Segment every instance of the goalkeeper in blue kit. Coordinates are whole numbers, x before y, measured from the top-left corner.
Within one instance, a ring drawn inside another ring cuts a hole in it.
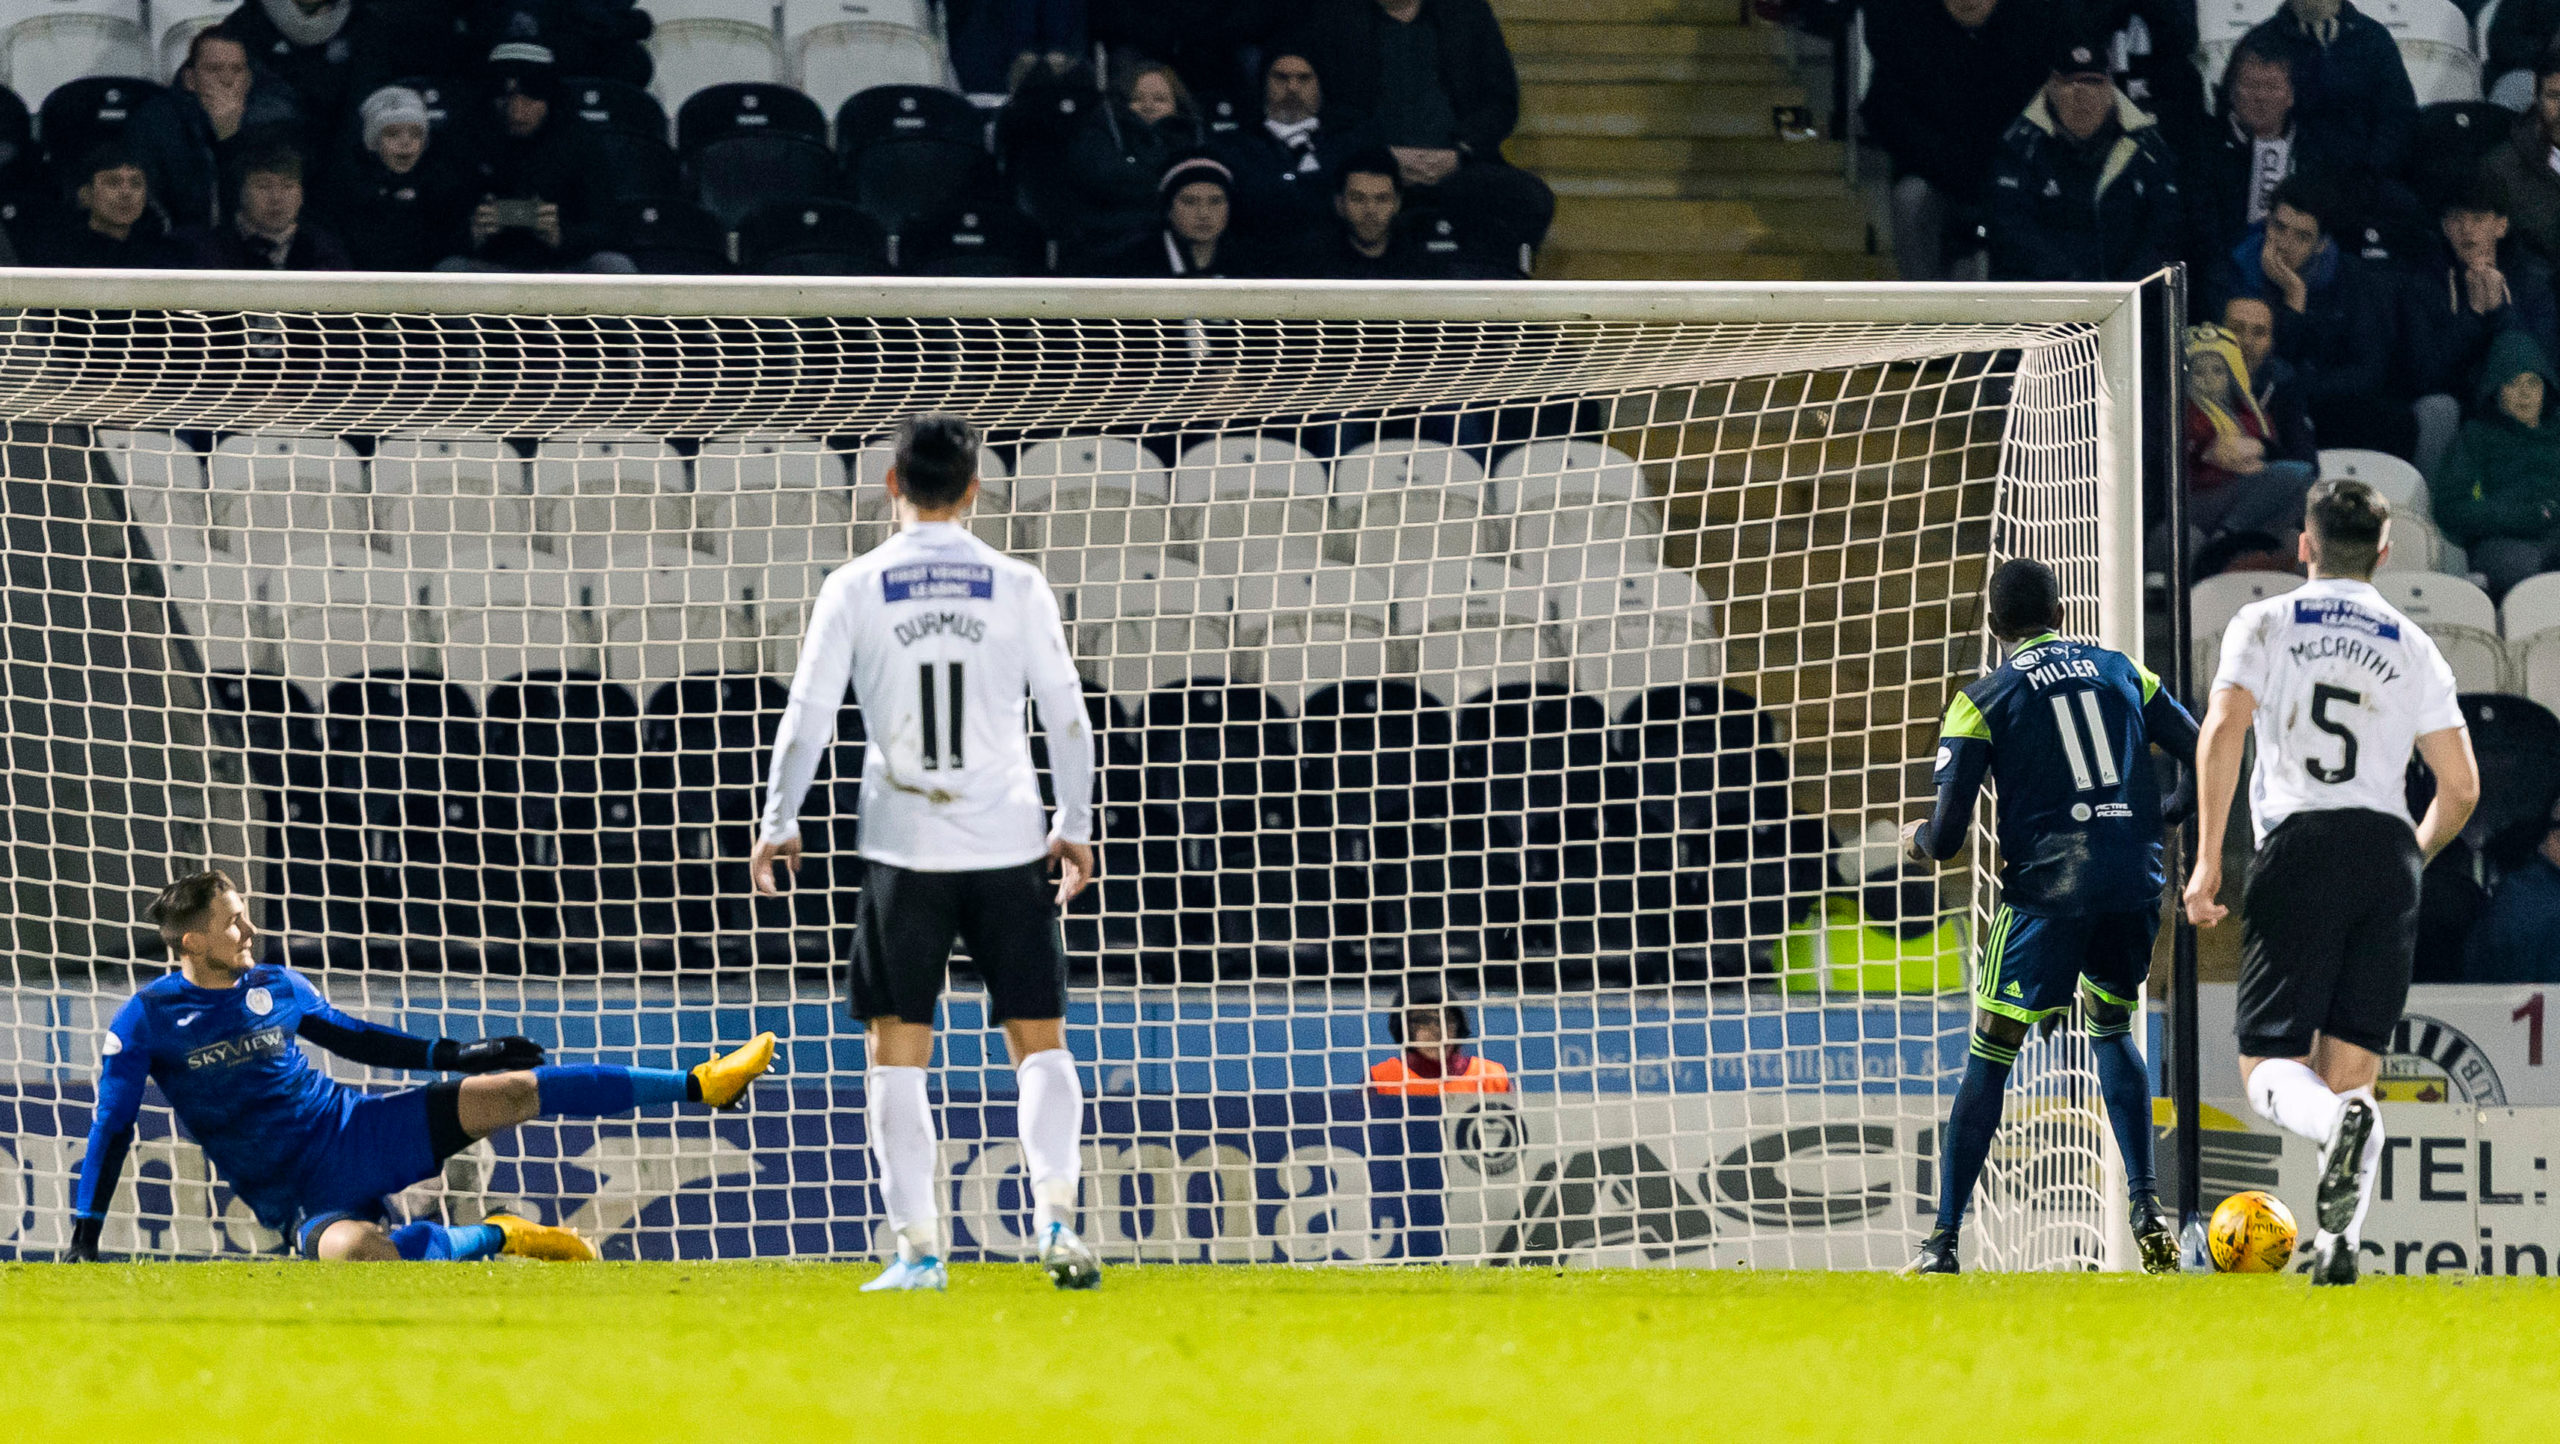
[[[1906,1273],[1956,1273],[1959,1229],[1997,1132],[2006,1084],[2027,1034],[2082,996],[2105,1109],[2126,1170],[2133,1232],[2145,1270],[2165,1274],[2178,1268],[2178,1243],[2156,1204],[2149,1080],[2130,1036],[2158,928],[2163,885],[2163,809],[2148,754],[2154,745],[2192,767],[2198,724],[2147,669],[2122,653],[2056,636],[2063,615],[2058,580],[2043,563],[2021,559],[2003,563],[1991,578],[1988,597],[1990,630],[2013,651],[2005,664],[1961,691],[1948,708],[1936,757],[1934,812],[1904,829],[1905,855],[1923,865],[1949,860],[1963,848],[1983,781],[1996,781],[2002,906],[1979,952],[1974,985],[1976,1010],[1967,1068],[1947,1121],[1939,1216]]]
[[[432,1040],[359,1020],[333,1008],[304,976],[289,967],[253,961],[257,932],[238,887],[222,872],[207,870],[165,888],[149,910],[177,969],[139,990],[116,1015],[104,1042],[95,1113],[74,1197],[71,1260],[95,1261],[104,1220],[130,1146],[146,1080],[158,1083],[177,1118],[255,1217],[307,1258],[334,1260],[472,1260],[501,1253],[555,1261],[594,1259],[594,1245],[569,1230],[501,1214],[472,1227],[388,1220],[387,1197],[439,1173],[446,1158],[484,1137],[538,1117],[601,1117],[668,1102],[731,1107],[771,1064],[773,1033],[687,1071],[601,1066],[545,1066],[543,1047],[529,1039]],[[462,1073],[466,1076],[387,1095],[339,1084],[312,1067],[297,1038],[369,1067]]]

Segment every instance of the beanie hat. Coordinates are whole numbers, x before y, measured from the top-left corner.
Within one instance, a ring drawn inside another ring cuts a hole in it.
[[[1175,162],[1163,175],[1159,188],[1159,203],[1169,207],[1173,197],[1186,186],[1197,183],[1215,184],[1232,199],[1234,183],[1233,173],[1225,164],[1207,156],[1191,156]]]
[[[556,60],[552,50],[541,44],[525,41],[509,41],[494,46],[487,58],[488,68],[495,83],[494,94],[500,96],[516,93],[547,98],[556,85]]]
[[[362,141],[366,150],[378,152],[382,134],[387,127],[398,124],[412,124],[423,128],[430,126],[430,113],[425,100],[419,92],[407,87],[394,85],[380,88],[365,99],[360,109]]]

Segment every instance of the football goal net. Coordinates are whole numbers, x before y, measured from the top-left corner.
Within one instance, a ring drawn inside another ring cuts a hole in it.
[[[779,1073],[734,1117],[533,1125],[462,1154],[402,1206],[466,1221],[500,1205],[585,1228],[621,1258],[866,1255],[880,1216],[862,1140],[862,1041],[837,981],[856,892],[862,717],[850,704],[804,820],[811,857],[788,898],[754,898],[744,871],[773,732],[819,582],[889,533],[885,435],[914,411],[957,410],[986,430],[976,534],[1042,567],[1058,591],[1100,743],[1100,881],[1064,919],[1075,971],[1070,1036],[1091,1094],[1084,1232],[1118,1260],[1871,1267],[1901,1264],[1937,1206],[1939,1124],[1966,1052],[1968,968],[1998,897],[1988,835],[1942,871],[1902,867],[1892,834],[1925,807],[1942,708],[1992,658],[1978,597],[1998,559],[2031,554],[2060,570],[2073,631],[2139,654],[2139,334],[2133,287],[1128,285],[19,274],[0,276],[10,877],[0,1036],[0,1255],[58,1250],[106,1020],[167,962],[139,909],[172,874],[220,864],[248,886],[267,946],[347,1010],[434,1036],[526,1032],[572,1058],[669,1065],[769,1026],[785,1038]],[[2068,1029],[2030,1046],[1969,1238],[1979,1267],[2099,1267],[2118,1256],[2119,1197],[2086,1051]],[[1024,1257],[1028,1208],[1005,1062],[961,958],[935,1081],[956,1258]],[[195,1256],[275,1248],[153,1098],[106,1236],[108,1251]]]

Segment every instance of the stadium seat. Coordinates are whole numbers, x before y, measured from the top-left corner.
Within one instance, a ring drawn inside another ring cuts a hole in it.
[[[1116,437],[1070,436],[1025,445],[1016,463],[1012,489],[1014,550],[1041,553],[1087,546],[1126,545],[1182,546],[1189,550],[1172,506],[1172,478],[1138,442]]]
[[[2467,693],[2459,699],[2480,773],[2481,798],[2461,837],[2502,869],[2517,867],[2538,848],[2549,828],[2555,802],[2560,802],[2560,717],[2532,700],[2512,695]],[[2419,789],[2431,796],[2431,784]]]
[[[538,671],[594,671],[601,663],[598,612],[579,603],[588,578],[571,570],[559,554],[533,551],[521,538],[462,537],[436,568],[415,573],[409,585],[425,616],[421,620],[437,641],[443,677],[479,697],[503,680]]]
[[[1652,688],[1621,710],[1612,748],[1620,762],[1634,766],[1639,795],[1635,883],[1632,904],[1642,926],[1668,919],[1667,941],[1676,951],[1704,947],[1712,974],[1727,977],[1748,967],[1750,949],[1741,939],[1774,940],[1825,888],[1829,849],[1827,830],[1817,819],[1793,817],[1789,798],[1790,764],[1771,721],[1748,695],[1709,683]]]
[[[874,548],[894,531],[893,503],[885,484],[885,475],[894,463],[894,452],[885,440],[866,446],[849,459],[854,498],[853,553],[858,556]],[[1000,454],[982,447],[979,458],[979,495],[964,521],[970,531],[1001,551],[1012,549],[1013,504],[1010,471]]]
[[[1472,700],[1458,712],[1451,827],[1452,901],[1479,899],[1488,957],[1580,955],[1593,951],[1606,801],[1633,796],[1632,780],[1611,785],[1610,720],[1599,702],[1557,683],[1514,680]]]
[[[126,510],[155,560],[198,559],[215,550],[235,550],[231,536],[215,531],[203,456],[171,433],[100,430],[96,440],[123,486]]]
[[[2230,623],[2246,605],[2302,586],[2303,578],[2289,573],[2246,571],[2225,573],[2198,581],[2190,590],[2193,675],[2199,699],[2209,694],[2216,674],[2224,635]]]
[[[1331,474],[1332,521],[1337,530],[1357,530],[1363,510],[1373,493],[1402,494],[1419,490],[1465,494],[1471,504],[1470,516],[1483,510],[1484,468],[1473,456],[1456,448],[1414,438],[1392,438],[1364,443],[1336,457]]]
[[[2318,456],[2320,475],[2325,479],[2356,480],[2372,487],[2388,501],[2395,519],[2413,512],[2422,516],[2430,514],[2430,501],[2425,481],[2414,465],[2401,458],[2379,451],[2348,449],[2323,449]]]
[[[749,212],[739,226],[738,245],[741,270],[768,275],[881,275],[890,273],[889,239],[871,217],[846,201],[815,198],[793,198],[761,205]]]
[[[537,446],[530,470],[536,530],[564,548],[577,564],[588,565],[581,555],[623,537],[682,547],[689,544],[694,508],[684,459],[668,444],[653,439],[590,436],[578,441],[544,441]]]
[[[1266,435],[1243,433],[1216,437],[1189,445],[1183,452],[1171,476],[1177,528],[1187,535],[1202,536],[1207,523],[1206,507],[1214,501],[1261,502],[1247,513],[1253,535],[1321,535],[1325,529],[1328,480],[1323,467],[1294,442]]]
[[[731,569],[684,548],[631,537],[614,539],[605,566],[583,569],[572,598],[576,605],[603,613],[603,675],[642,691],[692,673],[753,664],[758,636],[747,630],[730,607]]]
[[[1300,758],[1296,849],[1298,899],[1329,903],[1337,968],[1359,972],[1441,962],[1450,939],[1448,864],[1455,740],[1454,716],[1403,679],[1349,677],[1309,691],[1298,726]]]
[[[1639,464],[1616,449],[1596,441],[1537,441],[1513,449],[1495,460],[1487,486],[1487,511],[1499,515],[1621,503],[1651,503],[1651,490]]]
[[[372,526],[375,532],[397,539],[447,536],[510,537],[522,543],[535,538],[534,503],[527,464],[503,440],[487,436],[385,437],[377,445],[371,466]],[[421,553],[394,540],[393,551],[417,560]]]
[[[727,230],[720,219],[692,202],[672,199],[623,200],[609,210],[608,230],[616,240],[615,249],[630,258],[641,274],[718,274],[730,268]]]
[[[772,26],[773,12],[769,0],[651,0],[647,8],[655,26],[646,43],[655,63],[651,90],[669,109],[680,107],[701,90],[727,83],[773,84],[782,78],[781,52]]]
[[[1442,279],[1507,281],[1526,278],[1534,270],[1535,247],[1505,227],[1488,223],[1484,217],[1416,212],[1411,225],[1416,247]]]
[[[2489,100],[2467,99],[2441,101],[2422,108],[2412,145],[2411,183],[2427,213],[2432,214],[2493,152],[2508,142],[2514,122],[2514,112]]]
[[[70,0],[43,13],[10,21],[0,41],[5,50],[8,85],[41,113],[56,89],[70,83],[105,78],[143,77],[158,73],[154,49],[143,27],[141,0]],[[74,154],[47,132],[45,139],[58,157]],[[152,85],[149,80],[133,79],[126,84]]]
[[[646,89],[623,81],[593,77],[574,77],[562,81],[563,100],[572,117],[596,131],[618,135],[640,136],[666,143],[671,136],[668,113],[658,99]]]
[[[1104,99],[1086,78],[1071,80],[1036,71],[1015,90],[997,116],[994,127],[994,151],[1013,204],[1051,235],[1071,235],[1081,216],[1067,157],[1074,138]]]
[[[758,566],[776,562],[840,563],[851,556],[852,499],[841,454],[805,438],[747,438],[705,443],[694,460],[695,489],[702,502],[699,523],[715,541],[715,550],[733,565]]]
[[[432,674],[392,668],[337,682],[327,691],[325,731],[330,788],[352,799],[363,820],[362,892],[368,944],[391,944],[457,961],[454,944],[516,933],[510,924],[483,914],[479,859],[480,741],[476,710],[466,693]]]
[[[1346,680],[1377,680],[1391,675],[1388,641],[1391,629],[1392,575],[1382,570],[1323,564],[1307,573],[1241,579],[1233,631],[1238,655],[1229,675],[1258,683],[1297,716],[1311,691]]]
[[[1482,551],[1477,489],[1463,486],[1451,489],[1421,488],[1372,496],[1363,509],[1363,523],[1356,532],[1329,534],[1335,552],[1348,552],[1347,560],[1359,565],[1403,565],[1436,561],[1464,561],[1477,557]]]
[[[542,670],[492,687],[483,709],[483,851],[494,890],[505,877],[523,916],[522,935],[529,941],[555,940],[600,951],[607,940],[637,939],[639,706],[629,690],[587,672]]]
[[[2462,8],[2448,0],[2377,0],[2367,13],[2391,31],[2401,53],[2419,104],[2478,100],[2482,94],[2481,62],[2474,52],[2471,21]]]
[[[1197,567],[1155,546],[1098,546],[1044,553],[1044,571],[1059,594],[1080,672],[1133,710],[1144,693],[1196,677],[1222,675],[1229,655],[1232,594],[1215,579],[1203,579]]]
[[[1139,710],[1145,773],[1143,821],[1147,839],[1172,838],[1171,860],[1161,864],[1150,850],[1149,869],[1176,875],[1178,941],[1189,950],[1210,949],[1213,972],[1255,977],[1257,956],[1267,950],[1287,955],[1301,942],[1320,943],[1325,934],[1319,923],[1302,930],[1293,914],[1295,754],[1293,730],[1259,690],[1204,677],[1151,692]]]
[[[239,7],[224,0],[149,0],[149,30],[155,34],[159,68],[151,73],[165,83],[175,83],[175,76],[185,62],[195,34],[222,21]]]
[[[1568,674],[1561,650],[1555,642],[1541,592],[1527,577],[1497,562],[1462,558],[1394,567],[1390,635],[1417,638],[1420,689],[1445,705],[1456,706],[1506,685],[1563,684]]]
[[[1548,586],[1547,593],[1570,656],[1574,689],[1603,698],[1613,708],[1622,707],[1634,693],[1719,680],[1723,674],[1723,656],[1712,604],[1691,573],[1664,568],[1631,567],[1615,576],[1590,575],[1571,587]],[[1586,548],[1606,555],[1608,548]]]
[[[163,88],[136,75],[84,71],[75,76],[55,76],[40,93],[13,76],[11,86],[37,110],[37,136],[49,162],[59,172],[92,147],[120,135],[136,107]]]
[[[2199,31],[2199,60],[2208,93],[2214,91],[2231,56],[2247,33],[2272,13],[2272,8],[2261,0],[2199,0],[2197,19]]]
[[[2496,692],[2506,689],[2505,653],[2499,637],[2497,609],[2485,592],[2465,578],[2408,571],[2389,571],[2376,574],[2374,584],[2384,597],[2428,633],[2451,666],[2459,690],[2466,692]]]
[[[898,234],[920,217],[942,213],[985,194],[991,166],[985,143],[986,122],[971,102],[952,92],[923,85],[880,85],[851,96],[837,113],[835,133],[848,193],[890,233]]]
[[[646,89],[625,82],[598,78],[571,78],[561,83],[567,116],[586,128],[597,155],[598,169],[606,180],[605,195],[613,201],[646,200],[676,195],[682,190],[681,167],[668,139],[669,131],[666,112]]]
[[[40,188],[40,152],[35,140],[33,116],[22,99],[13,91],[0,85],[0,200],[11,201]]]
[[[238,751],[251,788],[258,834],[251,851],[266,867],[249,885],[275,902],[265,921],[291,935],[316,939],[333,932],[349,937],[362,935],[361,883],[350,866],[332,885],[331,847],[350,858],[361,858],[360,842],[351,834],[355,814],[330,792],[320,714],[305,689],[277,675],[225,672],[207,678],[207,721],[215,746]]]
[[[2424,511],[2411,511],[2391,517],[2387,533],[2388,551],[2379,564],[2378,571],[2459,572],[2464,568],[2461,552],[2446,543]]]
[[[677,145],[695,200],[733,232],[756,206],[795,198],[827,196],[835,189],[835,159],[827,149],[825,116],[807,97],[785,86],[742,82],[711,86],[687,99],[676,114]]]
[[[2560,711],[2560,573],[2547,573],[2527,578],[2510,589],[2501,603],[2501,624],[2509,661],[2508,675],[2515,690],[2545,707]]]
[[[217,443],[207,465],[214,523],[242,537],[244,554],[253,562],[278,565],[298,543],[331,534],[362,539],[370,530],[363,463],[351,446],[331,438],[264,433],[253,436],[231,436]]]
[[[783,41],[794,82],[830,114],[857,92],[884,85],[902,84],[942,86],[950,77],[934,10],[923,0],[783,0],[781,7]]]
[[[677,936],[679,949],[725,955],[741,949],[757,955],[747,932],[761,922],[789,922],[788,902],[753,900],[745,863],[753,823],[761,808],[759,782],[789,696],[785,684],[769,676],[725,675],[712,671],[669,680],[651,690],[643,703],[640,762],[641,928],[644,935]],[[819,884],[804,863],[802,885]],[[787,949],[789,933],[785,930],[771,935]]]
[[[337,680],[431,661],[434,655],[434,631],[418,613],[417,574],[351,536],[323,536],[296,542],[279,564],[250,573],[254,616],[273,617],[251,627],[276,639],[251,645],[252,661],[260,670],[278,670],[317,690]]]
[[[946,277],[1003,277],[1040,275],[1051,269],[1051,245],[1031,222],[1008,205],[991,200],[914,221],[897,237],[898,267],[905,274]]]

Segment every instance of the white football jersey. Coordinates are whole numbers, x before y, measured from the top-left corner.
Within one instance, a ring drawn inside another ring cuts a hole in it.
[[[1018,865],[1044,857],[1050,836],[1089,843],[1092,827],[1093,741],[1055,596],[1038,568],[1000,553],[955,523],[912,525],[828,577],[815,604],[776,743],[761,837],[774,843],[797,837],[800,805],[835,735],[849,677],[868,735],[860,795],[860,853],[867,859],[917,871],[971,871]],[[1045,823],[1030,746],[1025,693],[1039,704],[1059,803],[1054,833]]]
[[[2364,581],[2319,578],[2299,589],[2245,606],[2228,626],[2214,688],[2243,688],[2254,698],[2257,757],[2250,788],[2258,843],[2288,816],[2321,810],[2366,809],[2408,820],[2404,776],[2417,737],[2465,726],[2451,670],[2430,638]]]

